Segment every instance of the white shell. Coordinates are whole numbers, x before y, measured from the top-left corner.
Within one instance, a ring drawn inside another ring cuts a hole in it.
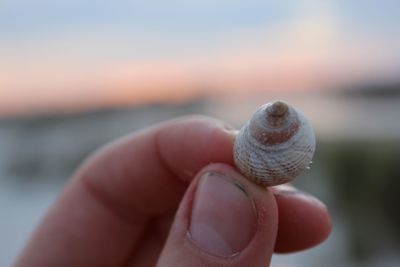
[[[234,159],[236,166],[243,175],[254,182],[263,186],[272,186],[288,182],[292,180],[304,170],[309,168],[315,149],[315,137],[311,126],[303,115],[287,104],[281,101],[276,101],[261,106],[246,124],[241,129],[236,137],[234,145]]]

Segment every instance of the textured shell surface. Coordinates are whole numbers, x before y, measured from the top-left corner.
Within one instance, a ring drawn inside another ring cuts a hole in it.
[[[262,105],[244,126],[240,130],[235,140],[234,147],[234,159],[236,166],[243,175],[254,182],[263,186],[272,186],[288,182],[292,180],[310,166],[315,149],[316,142],[314,133],[311,126],[303,115],[285,102],[279,101]]]

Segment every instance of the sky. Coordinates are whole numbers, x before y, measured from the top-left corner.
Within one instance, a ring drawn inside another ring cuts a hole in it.
[[[366,83],[377,80],[396,80],[400,70],[400,15],[400,1],[392,0],[373,1],[319,0],[265,1],[252,0],[190,1],[179,0],[165,1],[157,0],[137,1],[69,0],[2,0],[0,6],[0,114],[53,110],[168,101],[180,101],[199,96],[248,91],[256,93],[260,90],[321,90],[349,83]]]

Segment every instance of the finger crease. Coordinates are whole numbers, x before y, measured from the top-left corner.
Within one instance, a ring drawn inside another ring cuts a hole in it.
[[[160,143],[160,138],[159,133],[156,133],[154,139],[155,137],[155,143],[154,141],[155,148],[155,152],[157,159],[159,162],[161,166],[165,171],[167,173],[167,177],[171,177],[176,181],[181,182],[179,183],[185,184],[182,180],[178,179],[175,178],[180,176],[171,168],[171,167],[167,162],[164,156],[161,151],[162,151]]]
[[[146,224],[149,219],[147,215],[137,216],[144,219],[142,220],[134,220],[129,216],[127,216],[125,212],[123,212],[119,205],[114,203],[107,195],[100,190],[98,188],[94,183],[90,182],[90,179],[85,179],[83,175],[80,180],[85,191],[98,203],[106,210],[112,214],[118,220],[130,226],[135,227],[142,226]]]

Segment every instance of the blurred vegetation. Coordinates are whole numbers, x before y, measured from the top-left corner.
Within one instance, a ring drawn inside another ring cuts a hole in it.
[[[377,83],[379,82],[373,83],[369,82],[365,84],[357,86],[352,86],[349,88],[344,88],[341,90],[337,90],[332,92],[343,96],[347,98],[370,98],[375,100],[380,98],[385,99],[391,98],[395,97],[395,98],[400,96],[400,81],[390,82],[386,81],[386,82]]]
[[[350,255],[359,260],[364,260],[391,249],[400,247],[400,211],[398,206],[400,202],[400,142],[396,141],[346,141],[348,142],[320,144],[315,160],[319,162],[324,166],[333,193],[333,207],[345,221]]]

